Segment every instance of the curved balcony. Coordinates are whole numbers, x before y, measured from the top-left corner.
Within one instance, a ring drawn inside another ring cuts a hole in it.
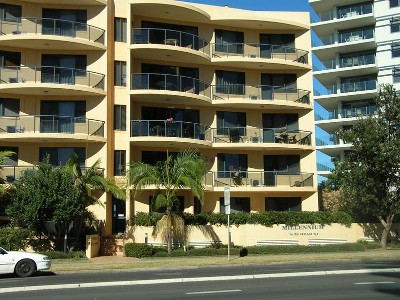
[[[261,107],[267,106],[272,108],[289,109],[294,106],[297,108],[310,108],[310,91],[295,88],[286,86],[254,85],[255,86],[240,84],[233,84],[223,85],[213,85],[212,88],[213,100],[217,101],[219,105],[223,105],[247,108],[251,105],[257,105]]]
[[[105,95],[104,87],[105,83],[105,75],[99,73],[78,69],[47,66],[36,66],[32,67],[24,66],[18,66],[14,67],[0,67],[0,91],[9,93],[45,95],[64,95],[67,88],[69,95]]]
[[[105,142],[106,140],[104,136],[104,121],[95,120],[81,117],[72,117],[52,115],[25,115],[27,116],[5,117],[0,117],[0,135],[2,140],[35,141],[49,140],[67,142],[80,142],[84,143],[89,142]]]
[[[217,65],[244,68],[250,67],[256,69],[269,69],[273,70],[280,69],[290,70],[297,69],[311,69],[308,63],[308,51],[303,50],[281,45],[246,43],[222,43],[218,44],[212,44],[212,62]]]
[[[139,143],[142,145],[157,146],[165,146],[165,142],[170,146],[175,144],[181,146],[190,145],[198,147],[207,147],[211,146],[210,133],[206,126],[196,123],[168,120],[131,120],[131,130],[130,134],[132,142]]]
[[[66,5],[81,5],[79,6],[86,5],[107,5],[107,0],[25,0],[23,1],[28,2],[40,4],[47,4]]]
[[[205,176],[205,186],[213,188],[223,188],[224,186],[228,186],[238,189],[236,190],[247,189],[254,191],[260,190],[265,192],[265,188],[278,188],[287,189],[295,191],[304,190],[308,190],[313,187],[313,173],[278,171],[249,171],[236,170],[232,171],[228,171],[208,172]]]
[[[105,33],[103,29],[83,23],[57,19],[43,18],[19,18],[15,19],[6,19],[0,20],[0,29],[2,34],[0,37],[0,45],[21,48],[42,49],[65,50],[106,50],[106,46],[104,45]]]
[[[180,101],[184,104],[188,104],[188,99],[192,105],[196,102],[200,105],[204,105],[206,103],[211,104],[211,89],[210,85],[194,78],[176,75],[151,73],[140,73],[138,74],[132,74],[131,83],[131,94],[135,95],[135,99],[157,101],[165,102],[165,99],[169,97],[174,97],[174,101]]]
[[[160,50],[163,50],[162,54],[163,60],[184,62],[193,63],[199,63],[210,62],[210,46],[207,41],[195,35],[185,32],[167,29],[147,28],[137,28],[132,30],[131,50],[135,57],[145,59],[160,60]]]
[[[261,147],[265,148],[265,147],[277,149],[306,149],[310,150],[312,148],[304,146],[311,146],[311,138],[312,134],[310,131],[294,130],[289,130],[285,128],[266,128],[244,127],[226,127],[224,128],[211,128],[211,136],[213,143],[213,147],[219,147],[223,148],[230,147],[237,147],[249,149]]]

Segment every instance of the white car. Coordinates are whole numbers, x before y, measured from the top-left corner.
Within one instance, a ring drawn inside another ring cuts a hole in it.
[[[20,277],[26,277],[31,276],[37,271],[50,269],[51,265],[51,260],[46,256],[41,254],[18,251],[7,251],[0,247],[0,274],[9,274],[14,273]]]

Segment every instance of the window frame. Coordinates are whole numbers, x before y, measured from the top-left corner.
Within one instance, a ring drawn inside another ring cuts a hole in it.
[[[116,61],[118,60],[114,61],[114,86],[119,86],[126,87],[127,85],[127,62],[125,61]]]
[[[115,17],[114,20],[114,41],[118,42],[122,42],[126,43],[127,41],[127,19],[125,18]]]
[[[114,130],[122,131],[126,131],[126,105],[114,105]]]
[[[126,157],[126,150],[114,150],[114,176],[123,176],[125,175]]]

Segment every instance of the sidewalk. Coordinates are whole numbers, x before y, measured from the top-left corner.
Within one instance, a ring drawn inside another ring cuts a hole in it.
[[[144,258],[140,259],[136,258],[117,256],[105,256],[93,258],[90,260],[53,260],[51,271],[58,273],[70,273],[84,271],[108,271],[112,270],[116,271],[129,270],[160,269],[193,268],[199,268],[208,266],[219,266],[260,264],[283,263],[327,261],[369,261],[400,260],[400,250],[369,250],[371,251],[359,252],[333,253],[295,254],[250,256],[244,257],[232,256],[230,261],[227,260],[227,256],[201,257],[173,257],[151,258]]]

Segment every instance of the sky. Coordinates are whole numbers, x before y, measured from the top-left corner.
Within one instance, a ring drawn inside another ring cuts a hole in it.
[[[188,0],[187,2],[206,4],[221,6],[227,5],[233,8],[238,8],[252,10],[270,10],[277,11],[275,10],[292,11],[310,11],[310,7],[307,0]]]

